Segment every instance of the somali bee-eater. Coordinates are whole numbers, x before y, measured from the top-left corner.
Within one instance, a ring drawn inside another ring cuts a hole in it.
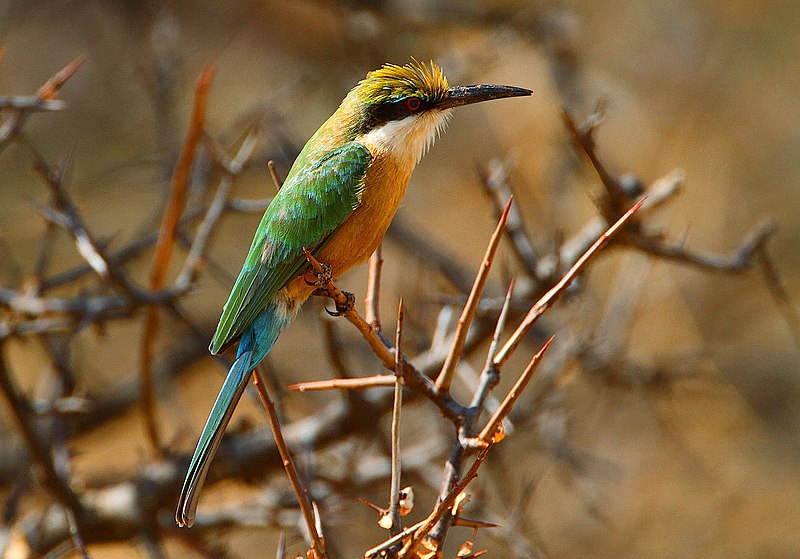
[[[492,99],[531,95],[531,90],[503,85],[473,85],[450,87],[440,68],[431,61],[430,67],[415,61],[404,66],[386,65],[370,73],[350,91],[332,116],[322,125],[301,150],[284,183],[268,207],[260,223],[242,269],[226,303],[209,349],[212,354],[220,353],[238,341],[237,355],[215,402],[190,463],[175,516],[179,526],[193,525],[197,503],[210,463],[226,427],[256,365],[267,355],[281,332],[289,326],[301,305],[316,289],[303,277],[307,267],[305,248],[329,266],[335,277],[364,262],[377,249],[402,199],[414,167],[445,126],[452,108]]]

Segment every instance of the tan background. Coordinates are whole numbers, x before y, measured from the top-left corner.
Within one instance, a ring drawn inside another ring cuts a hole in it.
[[[232,146],[255,116],[264,115],[266,138],[256,166],[235,186],[238,197],[262,197],[272,192],[264,161],[272,157],[285,174],[292,155],[364,73],[382,63],[434,58],[454,83],[496,82],[531,87],[535,97],[459,110],[447,132],[417,169],[399,215],[474,270],[493,219],[473,168],[512,153],[517,162],[511,178],[535,239],[545,248],[556,231],[573,234],[593,213],[590,195],[600,187],[590,172],[563,178],[570,159],[557,107],[565,102],[580,119],[602,98],[609,110],[597,137],[601,154],[617,173],[634,172],[647,183],[680,166],[687,174],[686,190],[656,219],[672,237],[699,249],[727,254],[763,216],[773,216],[781,227],[770,249],[790,293],[800,294],[800,104],[800,20],[795,2],[505,2],[385,1],[377,11],[360,2],[257,2],[243,0],[220,3],[8,2],[0,8],[0,40],[9,50],[0,68],[0,94],[30,93],[76,55],[86,55],[86,63],[60,93],[69,110],[35,117],[26,128],[29,138],[51,162],[74,150],[70,189],[94,231],[121,243],[135,236],[161,200],[187,124],[194,78],[206,62],[216,61],[217,72],[210,96],[208,128]],[[508,475],[508,498],[485,497],[501,519],[527,483],[535,483],[523,532],[550,557],[800,557],[800,392],[798,348],[757,273],[735,276],[707,273],[666,262],[629,259],[618,252],[595,266],[586,296],[563,307],[548,326],[556,330],[580,319],[585,329],[599,322],[604,301],[624,270],[645,275],[637,316],[628,337],[628,354],[638,362],[659,367],[669,380],[611,379],[569,366],[560,378],[555,405],[570,445],[588,458],[580,467],[548,454],[543,420],[534,420],[506,441],[484,476]],[[44,226],[30,204],[47,196],[25,150],[12,144],[0,157],[0,235],[23,265],[28,265]],[[101,393],[135,374],[139,327],[125,324],[109,328],[102,339],[87,331],[75,342],[74,365],[88,391]],[[216,394],[222,371],[207,358],[162,393],[161,417],[169,437],[188,450]],[[144,456],[144,440],[136,414],[75,441],[77,479],[134,469]],[[425,299],[437,280],[389,242],[382,318],[392,326],[397,295],[404,295],[421,344],[433,312]],[[330,375],[318,338],[318,309],[308,307],[271,356],[281,382]],[[381,531],[358,503],[345,498],[330,529],[350,557],[379,541]],[[235,274],[249,244],[258,216],[226,216],[210,253]],[[185,308],[210,331],[225,297],[225,288],[206,274]],[[219,535],[240,556],[273,556],[276,529],[243,529]],[[34,344],[14,343],[13,363],[23,386],[32,391],[47,367]],[[574,51],[575,77],[560,90],[552,66],[559,48]],[[333,396],[290,396],[288,417],[300,417]],[[94,557],[146,556],[135,544],[91,548]],[[495,557],[508,556],[504,544],[481,531],[478,541]],[[65,239],[53,266],[57,271],[79,260]],[[341,280],[342,285],[363,295],[364,268]],[[263,424],[254,404],[246,402],[237,417]],[[236,491],[223,487],[210,490],[206,504]],[[431,489],[421,485],[420,512],[431,505]],[[185,547],[169,545],[173,557],[185,556]],[[378,486],[370,499],[383,500],[385,491]],[[162,336],[180,344],[180,331]],[[16,276],[6,265],[3,282]]]

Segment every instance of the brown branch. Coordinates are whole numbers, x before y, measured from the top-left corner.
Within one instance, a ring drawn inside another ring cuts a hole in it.
[[[474,318],[478,303],[484,290],[490,269],[505,228],[513,200],[513,196],[508,201],[496,227],[490,239],[469,295],[458,321],[452,344],[440,373],[436,380],[436,389],[441,393],[449,392],[457,364],[462,354],[467,333]]]
[[[276,190],[280,190],[283,182],[280,178],[277,171],[274,160],[268,160],[267,164],[270,176],[275,186]]]
[[[539,259],[531,241],[530,236],[524,221],[520,207],[516,205],[509,211],[506,235],[511,242],[511,246],[519,261],[524,267],[528,275],[532,278],[537,278],[538,266]],[[478,166],[478,174],[485,191],[489,197],[497,213],[502,215],[505,202],[514,195],[508,180],[508,164],[498,160],[493,160],[490,164],[488,171]]]
[[[165,207],[155,251],[150,277],[150,288],[157,291],[163,287],[175,237],[185,201],[188,179],[197,146],[202,136],[206,109],[208,91],[214,74],[214,65],[207,65],[199,76],[196,84],[194,105],[188,133],[172,179],[170,199]],[[152,364],[154,348],[159,326],[159,308],[150,305],[147,312],[141,338],[140,356],[141,401],[147,437],[152,452],[160,457],[162,453],[156,414],[156,399],[152,376]]]
[[[378,387],[390,387],[394,386],[395,382],[394,376],[390,375],[383,374],[368,377],[350,378],[340,378],[327,380],[311,381],[291,384],[286,388],[293,390],[304,392],[339,389],[350,390],[355,390]]]
[[[414,553],[424,538],[428,536],[429,532],[452,507],[456,499],[477,476],[478,470],[481,465],[488,455],[493,445],[490,441],[485,448],[480,451],[475,460],[468,471],[459,482],[455,484],[449,493],[442,499],[420,527],[416,529],[413,536],[405,544],[399,556],[402,557],[414,557]]]
[[[315,554],[315,558],[324,559],[326,555],[324,544],[317,530],[312,502],[307,490],[303,485],[298,474],[283,435],[280,423],[258,367],[253,372],[253,383],[257,390],[268,417],[271,430],[289,480],[295,493],[311,539],[311,549]]]
[[[508,415],[511,411],[516,401],[531,380],[544,354],[554,339],[553,335],[532,358],[528,365],[493,415],[487,422],[485,426],[477,438],[485,443],[489,443],[502,422]]]
[[[390,494],[388,512],[391,524],[389,529],[392,536],[402,531],[401,517],[399,508],[401,483],[400,438],[400,426],[403,386],[402,357],[403,301],[401,297],[398,307],[395,347],[395,379],[391,431],[391,471]]]

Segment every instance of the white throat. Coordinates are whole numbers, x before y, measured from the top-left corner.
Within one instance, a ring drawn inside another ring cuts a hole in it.
[[[433,144],[446,125],[450,115],[450,110],[439,111],[435,110],[404,118],[400,120],[390,121],[356,139],[372,151],[387,153],[396,158],[409,161],[415,165]]]

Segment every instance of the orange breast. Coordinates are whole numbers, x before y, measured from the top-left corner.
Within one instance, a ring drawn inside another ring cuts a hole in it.
[[[335,278],[366,261],[377,248],[384,236],[394,216],[405,193],[413,167],[388,155],[377,155],[367,171],[361,203],[349,218],[342,224],[317,257],[322,262],[330,265]],[[313,292],[314,288],[307,285],[303,278],[299,277],[289,282],[285,288],[290,298],[304,300]]]

